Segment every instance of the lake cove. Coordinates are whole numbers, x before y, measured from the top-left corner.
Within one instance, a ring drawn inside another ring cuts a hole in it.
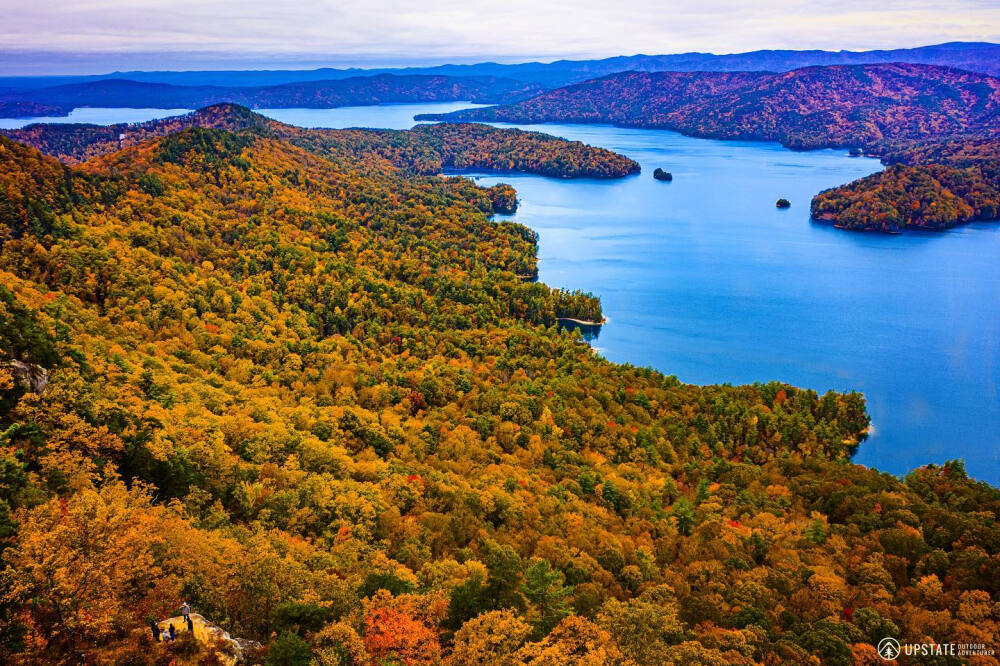
[[[643,164],[643,174],[616,181],[566,181],[526,175],[481,176],[481,185],[508,182],[517,189],[521,205],[513,218],[540,233],[539,279],[550,285],[591,291],[600,296],[608,322],[591,342],[610,361],[649,365],[693,384],[781,381],[818,390],[856,390],[864,392],[875,427],[854,460],[898,475],[923,464],[964,457],[971,477],[1000,483],[1000,283],[1000,225],[983,222],[942,232],[909,232],[897,235],[846,232],[809,221],[809,202],[814,193],[882,169],[877,160],[848,156],[846,151],[793,152],[774,144],[696,139],[665,131],[579,125],[526,125],[521,128],[543,131],[621,152]],[[651,177],[657,165],[674,175],[669,187]],[[790,209],[776,208],[778,198],[789,199]]]

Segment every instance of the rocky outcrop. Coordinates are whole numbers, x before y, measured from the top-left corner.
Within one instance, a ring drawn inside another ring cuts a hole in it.
[[[199,643],[214,650],[220,661],[229,666],[246,662],[245,658],[248,653],[261,647],[260,642],[239,638],[234,638],[226,631],[220,627],[210,622],[200,614],[193,613],[190,615],[195,640]],[[181,636],[189,630],[187,624],[182,616],[177,616],[161,621],[157,624],[161,631],[168,630],[170,625],[173,624],[177,637]]]
[[[51,371],[39,365],[15,359],[6,363],[6,366],[11,372],[17,381],[26,389],[37,394],[42,394],[47,386],[50,380]]]

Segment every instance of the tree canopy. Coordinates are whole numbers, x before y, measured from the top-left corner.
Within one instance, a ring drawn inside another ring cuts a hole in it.
[[[266,663],[545,663],[851,663],[887,634],[903,639],[993,643],[998,637],[997,596],[1000,592],[1000,491],[969,479],[960,463],[924,468],[900,479],[849,462],[869,425],[862,396],[769,384],[695,387],[653,370],[609,363],[556,323],[561,315],[600,316],[595,298],[523,280],[537,262],[535,234],[518,224],[491,221],[491,195],[467,179],[433,176],[386,156],[384,146],[270,135],[256,129],[186,128],[68,168],[26,147],[0,140],[0,191],[4,192],[0,306],[0,660],[12,663],[167,663],[178,656],[148,638],[148,621],[172,615],[183,600],[234,635],[268,644]],[[13,370],[20,363],[50,373],[37,391]]]

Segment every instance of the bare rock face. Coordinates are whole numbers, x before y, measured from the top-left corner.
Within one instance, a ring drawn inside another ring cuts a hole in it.
[[[194,637],[199,643],[214,648],[219,661],[230,666],[240,663],[246,663],[245,655],[249,652],[260,648],[261,644],[255,641],[231,637],[229,633],[220,627],[210,622],[200,614],[191,613],[190,617],[192,621]],[[166,630],[172,623],[178,635],[188,631],[186,622],[182,616],[176,616],[159,622],[158,627],[162,630]]]
[[[7,363],[7,366],[18,381],[27,389],[36,394],[42,394],[47,386],[50,380],[51,371],[41,366],[15,359]]]

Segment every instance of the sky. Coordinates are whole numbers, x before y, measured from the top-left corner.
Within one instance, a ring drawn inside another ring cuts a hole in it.
[[[793,0],[464,0],[4,0],[0,0],[0,75],[97,73],[133,69],[306,68],[321,66],[387,66],[492,60],[504,62],[696,51],[729,53],[768,48],[852,50],[910,47],[952,41],[1000,41],[1000,0],[820,0],[812,3]]]

